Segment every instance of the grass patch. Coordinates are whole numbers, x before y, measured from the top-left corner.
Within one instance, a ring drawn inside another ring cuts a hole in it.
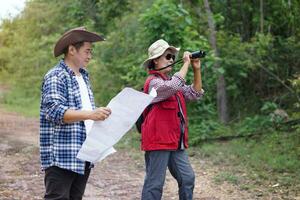
[[[225,172],[220,172],[215,178],[215,182],[222,182],[226,181],[235,184],[240,184],[242,189],[250,189],[254,186],[265,185],[269,187],[273,185],[278,185],[278,188],[294,193],[300,190],[300,135],[299,128],[292,132],[274,132],[250,139],[238,139],[226,142],[219,142],[202,144],[201,147],[196,147],[194,151],[198,151],[200,156],[210,161],[215,165],[219,165],[223,167]],[[239,178],[242,174],[246,174],[245,180]],[[246,180],[251,181],[250,184]]]
[[[215,178],[214,176],[214,181],[219,184],[225,182],[225,181],[231,183],[235,185],[238,185],[239,181],[239,179],[236,175],[229,172],[220,172]]]
[[[20,89],[14,89],[9,91],[2,95],[0,100],[2,105],[6,110],[19,113],[25,116],[32,117],[38,117],[39,115],[40,98],[35,95],[31,95]]]

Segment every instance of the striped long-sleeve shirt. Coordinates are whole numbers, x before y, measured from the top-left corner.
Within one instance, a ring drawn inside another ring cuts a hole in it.
[[[202,90],[198,92],[193,88],[193,85],[186,85],[185,81],[182,77],[178,75],[178,71],[168,80],[163,80],[162,78],[158,77],[151,80],[149,84],[149,90],[147,91],[151,91],[152,88],[156,89],[157,93],[157,97],[153,99],[152,103],[156,103],[164,100],[175,94],[176,92],[181,90],[186,100],[190,101],[199,99],[203,96],[204,92],[203,88]]]

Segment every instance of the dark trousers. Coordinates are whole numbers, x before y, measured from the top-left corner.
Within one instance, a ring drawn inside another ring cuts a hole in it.
[[[83,196],[86,185],[90,172],[89,164],[86,164],[85,173],[84,175],[83,175],[67,170],[54,166],[50,167],[45,170],[45,180],[44,178],[45,186],[46,190],[44,198],[46,200],[81,200]]]
[[[180,200],[193,200],[193,192],[195,180],[194,172],[189,162],[187,154],[184,150],[170,151],[162,151],[146,151],[145,156],[146,170],[146,174],[142,194],[142,200],[160,200],[162,196],[166,173],[167,168],[168,168],[173,177],[177,180],[179,190],[178,192]]]

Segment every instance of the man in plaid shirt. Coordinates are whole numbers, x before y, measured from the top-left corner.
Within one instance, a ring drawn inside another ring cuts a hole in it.
[[[93,120],[104,120],[110,115],[111,110],[105,107],[95,108],[93,95],[91,88],[87,71],[85,69],[92,57],[92,43],[105,40],[100,35],[88,31],[83,27],[79,27],[68,31],[59,39],[55,46],[54,51],[55,57],[64,54],[64,58],[52,69],[45,75],[42,86],[40,113],[40,152],[42,169],[45,171],[45,186],[46,190],[44,198],[47,200],[58,199],[82,199],[92,164],[75,158],[92,126]]]

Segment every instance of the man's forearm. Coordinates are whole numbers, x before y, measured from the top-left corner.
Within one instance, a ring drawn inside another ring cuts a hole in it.
[[[64,114],[63,118],[63,122],[66,123],[71,123],[75,122],[82,121],[89,119],[89,116],[91,111],[76,110],[68,109]]]

